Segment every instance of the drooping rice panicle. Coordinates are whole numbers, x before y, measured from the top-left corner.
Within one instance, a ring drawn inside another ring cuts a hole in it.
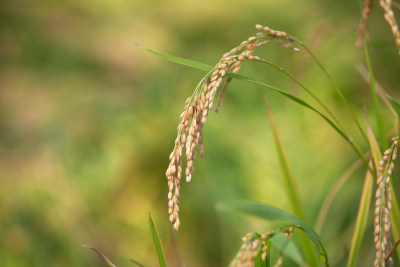
[[[261,30],[256,36],[252,36],[235,48],[224,54],[213,70],[208,73],[201,81],[196,88],[192,96],[187,99],[185,103],[184,110],[180,116],[180,122],[177,129],[178,133],[175,143],[174,149],[169,158],[170,162],[169,166],[166,172],[169,190],[168,197],[168,207],[169,219],[176,231],[178,230],[180,224],[179,215],[179,209],[180,187],[183,169],[182,158],[185,151],[187,162],[184,173],[186,177],[186,181],[189,182],[194,171],[194,161],[196,157],[196,148],[198,147],[202,157],[204,154],[204,150],[202,129],[207,119],[209,112],[213,105],[216,94],[228,72],[238,73],[243,62],[247,60],[254,61],[260,60],[259,56],[254,56],[255,48],[265,45],[273,38],[277,43],[283,47],[298,52],[298,48],[293,46],[294,38],[282,31],[276,31],[260,25],[256,25],[256,29]],[[223,96],[231,79],[229,76],[220,94],[220,99],[215,111],[219,111],[223,100]]]
[[[394,16],[394,13],[391,7],[392,5],[392,1],[390,0],[380,0],[379,2],[381,6],[384,10],[385,12],[384,17],[385,19],[388,23],[391,28],[392,32],[394,36],[397,48],[400,55],[400,34],[396,20]]]

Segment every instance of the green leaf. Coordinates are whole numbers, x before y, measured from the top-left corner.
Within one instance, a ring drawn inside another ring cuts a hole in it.
[[[396,112],[398,116],[399,118],[400,116],[400,102],[392,97],[388,95],[386,95],[387,98]]]
[[[166,262],[163,249],[159,235],[157,229],[151,216],[149,212],[149,214],[148,221],[152,235],[154,244],[157,252],[159,263],[161,267],[166,267]]]
[[[269,238],[269,239],[274,247],[275,247],[286,256],[287,256],[295,261],[298,265],[302,266],[306,263],[305,262],[299,250],[293,241],[289,239],[281,232],[276,232],[273,236]]]
[[[382,145],[382,146],[385,151],[388,147],[388,143],[386,138],[386,134],[384,126],[382,112],[381,113],[381,108],[378,96],[375,86],[375,81],[371,63],[369,55],[368,46],[365,37],[365,33],[364,35],[364,48],[367,65],[370,79],[370,83],[372,96],[374,104],[375,112],[378,126],[379,130],[379,135]]]
[[[398,131],[397,135],[400,136],[400,102],[397,100],[388,95],[386,95],[386,96],[393,108],[397,114],[397,121]]]
[[[335,123],[322,113],[312,106],[306,102],[289,93],[270,85],[247,77],[240,75],[232,73],[227,73],[226,75],[233,78],[245,81],[251,83],[259,85],[273,90],[279,93],[301,105],[315,112],[320,116],[338,132],[352,147],[358,155],[363,161],[366,167],[369,168],[368,162],[359,148]],[[211,71],[213,67],[209,65],[194,61],[172,56],[158,52],[137,45],[149,52],[161,57],[167,60],[194,68],[206,71]]]
[[[370,125],[367,115],[366,111],[365,114],[366,120],[368,139],[370,148],[373,161],[374,161],[375,169],[377,170],[379,167],[379,162],[381,158],[382,157],[380,148],[378,143],[376,139],[373,131]]]
[[[348,140],[348,137],[337,127],[335,123],[316,109],[306,102],[289,93],[286,92],[278,88],[268,84],[237,74],[231,73],[227,73],[226,75],[233,78],[266,87],[275,91],[303,106],[314,111],[330,124],[342,137]],[[197,69],[206,71],[210,71],[214,68],[209,65],[195,61],[173,56],[162,53],[149,49],[139,46],[147,51],[163,58],[170,61]]]
[[[319,236],[313,229],[313,228],[303,221],[299,219],[293,215],[287,212],[273,206],[267,204],[263,204],[251,202],[240,202],[242,203],[228,204],[220,204],[216,207],[220,209],[236,210],[240,211],[265,219],[272,221],[277,221],[291,224],[291,226],[298,228],[304,231],[309,238],[318,248],[320,252],[320,260],[325,263],[326,266],[329,266],[328,260],[328,256],[325,248]]]
[[[206,64],[199,62],[178,57],[173,56],[155,51],[147,48],[145,48],[139,45],[136,45],[139,47],[144,49],[149,52],[153,54],[161,57],[169,61],[177,63],[183,65],[191,67],[197,69],[205,71],[209,71],[213,69],[213,67],[207,64]]]
[[[349,258],[347,263],[347,267],[352,267],[355,265],[357,257],[363,237],[368,218],[371,199],[373,187],[373,176],[369,170],[367,173],[365,179],[360,203],[358,211],[356,225],[353,236],[351,245]]]
[[[288,159],[274,119],[270,107],[266,98],[265,100],[270,121],[271,128],[276,148],[279,163],[285,187],[287,196],[289,200],[294,215],[301,219],[304,219],[304,214],[300,196],[297,183],[292,170]],[[318,266],[318,263],[314,255],[312,245],[308,239],[302,237],[301,241],[305,254],[310,266]]]

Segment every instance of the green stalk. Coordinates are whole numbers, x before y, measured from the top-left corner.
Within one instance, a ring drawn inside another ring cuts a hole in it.
[[[347,263],[347,267],[352,267],[355,265],[357,257],[361,244],[365,230],[368,218],[373,186],[373,176],[371,172],[367,171],[361,198],[358,210],[356,225],[353,236],[351,246],[349,258]]]
[[[291,79],[306,91],[312,98],[318,102],[321,106],[331,117],[336,123],[338,127],[339,128],[344,132],[342,125],[340,123],[336,117],[327,107],[321,100],[317,97],[302,83],[296,78],[284,69],[269,61],[262,59],[259,60],[259,61],[270,65],[271,66],[280,71],[290,78]]]
[[[350,107],[346,99],[341,91],[334,81],[331,76],[326,69],[318,59],[308,47],[302,42],[297,39],[294,40],[301,45],[307,52],[317,64],[323,72],[324,72],[331,84],[335,89],[341,100],[351,115],[365,141],[368,143],[368,139],[366,134],[362,127],[361,126],[353,111]]]

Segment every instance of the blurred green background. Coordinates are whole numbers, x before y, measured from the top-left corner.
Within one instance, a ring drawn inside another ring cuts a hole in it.
[[[181,199],[181,227],[178,233],[172,233],[167,214],[167,182],[165,176],[169,155],[173,148],[180,113],[187,98],[205,73],[165,61],[138,48],[135,43],[163,52],[213,65],[226,52],[255,33],[254,25],[258,23],[288,32],[308,44],[327,68],[350,101],[359,118],[363,119],[363,103],[367,108],[374,126],[373,108],[368,85],[356,70],[356,65],[364,62],[363,53],[355,48],[360,13],[358,1],[263,1],[257,0],[185,1],[181,0],[49,1],[5,0],[0,11],[0,265],[9,267],[40,266],[107,266],[96,254],[79,244],[85,244],[100,249],[118,266],[135,266],[127,260],[131,258],[148,266],[157,266],[158,262],[147,221],[148,211],[152,214],[159,229],[169,266],[226,266],[241,246],[241,237],[248,232],[263,232],[276,226],[244,215],[217,211],[214,206],[219,202],[245,199],[269,203],[290,211],[283,186],[263,97],[268,96],[291,163],[298,181],[309,224],[313,225],[324,197],[338,178],[357,158],[349,146],[318,116],[275,93],[240,81],[231,81],[220,114],[211,114],[204,128],[205,157],[196,159],[192,182],[182,184]],[[334,202],[321,233],[333,266],[343,266],[347,257],[363,182],[364,170],[359,170],[347,183]],[[257,50],[258,55],[277,63],[296,75],[332,108],[352,135],[365,151],[366,147],[334,91],[320,71],[305,54],[297,54],[272,44]],[[371,19],[371,56],[377,79],[392,96],[398,97],[399,59],[390,30],[383,18],[383,12],[377,4]],[[287,90],[308,101],[306,94],[279,72],[262,64],[247,62],[241,73]],[[374,254],[373,236],[370,224],[362,246],[358,266],[372,265]],[[385,110],[387,129],[393,127],[393,116]],[[284,260],[285,267],[292,263]]]

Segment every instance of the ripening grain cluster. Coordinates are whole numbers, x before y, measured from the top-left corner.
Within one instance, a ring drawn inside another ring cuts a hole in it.
[[[254,36],[252,36],[230,51],[224,54],[213,70],[208,73],[201,81],[191,97],[187,98],[183,111],[180,116],[180,122],[177,128],[177,135],[174,148],[169,158],[170,162],[169,166],[166,172],[169,190],[168,197],[168,207],[169,219],[176,231],[178,230],[180,224],[179,215],[180,183],[181,184],[182,175],[186,175],[186,181],[189,182],[194,171],[194,161],[196,157],[196,149],[198,148],[202,157],[204,154],[203,135],[202,131],[207,119],[209,112],[213,106],[217,91],[225,81],[216,110],[218,112],[222,103],[224,93],[232,77],[226,77],[231,73],[238,73],[243,62],[247,60],[254,61],[260,60],[259,56],[254,56],[255,48],[265,45],[272,39],[281,46],[292,50],[298,53],[299,49],[292,44],[296,40],[286,33],[281,31],[277,31],[260,25],[256,25],[256,29],[260,31]],[[184,171],[182,159],[185,154],[187,163]]]

